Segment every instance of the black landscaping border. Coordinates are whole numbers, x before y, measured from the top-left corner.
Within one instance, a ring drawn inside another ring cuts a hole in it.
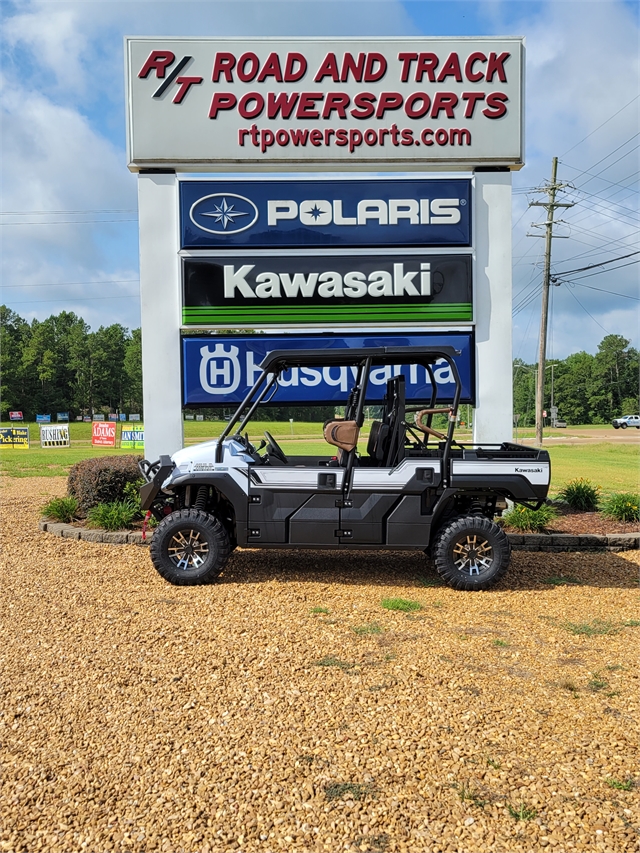
[[[549,552],[616,552],[630,550],[637,550],[640,546],[640,532],[635,533],[611,534],[598,535],[594,534],[577,535],[567,534],[507,534],[513,550]],[[90,529],[41,519],[38,525],[40,530],[59,537],[88,542],[118,545],[148,545],[153,536],[153,531],[147,530],[145,542],[140,531],[123,531],[111,532],[100,529]]]

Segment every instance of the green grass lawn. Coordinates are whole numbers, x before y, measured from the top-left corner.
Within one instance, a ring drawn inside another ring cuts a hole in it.
[[[638,491],[640,472],[640,445],[604,442],[587,446],[579,445],[557,445],[548,448],[552,462],[552,481],[550,494],[554,496],[567,481],[582,476],[601,486],[604,493],[624,491]],[[71,465],[83,458],[129,453],[133,451],[108,448],[95,448],[90,444],[91,424],[70,423],[72,447],[41,449],[38,443],[39,432],[36,424],[30,424],[32,445],[28,450],[5,448],[0,449],[0,473],[18,477],[41,476],[66,476]],[[285,453],[298,456],[309,455],[331,456],[333,451],[322,438],[322,423],[293,422],[293,435],[290,422],[254,422],[249,431],[250,439],[257,444],[266,428],[277,438]],[[226,423],[221,421],[187,422],[185,426],[185,443],[189,445],[220,435]],[[359,445],[361,453],[365,453],[369,426],[365,426]],[[456,435],[463,440],[470,440],[470,434],[460,431]]]

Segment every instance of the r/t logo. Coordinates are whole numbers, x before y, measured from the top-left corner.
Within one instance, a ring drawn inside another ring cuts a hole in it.
[[[227,352],[223,343],[217,343],[212,353],[207,345],[200,349],[201,359],[199,373],[200,384],[205,392],[209,394],[229,394],[235,391],[240,383],[241,375],[241,368],[238,356],[239,349],[235,346],[230,346]]]
[[[176,60],[175,54],[167,50],[153,50],[148,57],[138,75],[139,78],[146,79],[151,71],[155,71],[156,78],[164,80],[153,94],[153,98],[160,98],[174,81],[180,86],[173,99],[173,103],[180,104],[183,100],[192,85],[202,84],[203,78],[194,76],[179,76],[183,70],[193,57],[189,56],[183,57],[165,79],[166,71]]]

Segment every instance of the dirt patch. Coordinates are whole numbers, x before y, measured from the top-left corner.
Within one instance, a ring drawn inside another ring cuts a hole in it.
[[[218,584],[194,588],[169,587],[152,568],[146,550],[133,546],[112,547],[52,537],[36,531],[40,507],[51,495],[64,493],[64,478],[5,480],[1,489],[3,550],[0,638],[2,751],[0,849],[22,853],[79,853],[86,850],[143,853],[253,853],[257,851],[406,851],[410,853],[564,850],[628,853],[637,850],[638,776],[638,553],[568,554],[514,553],[512,569],[494,591],[472,594],[430,585],[435,578],[423,554],[236,551]],[[390,596],[421,602],[420,618],[382,609],[379,602]],[[551,576],[576,578],[581,584],[550,585]],[[376,635],[355,630],[375,622],[384,632]]]

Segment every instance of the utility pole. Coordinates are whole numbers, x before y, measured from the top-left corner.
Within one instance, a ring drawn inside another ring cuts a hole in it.
[[[543,435],[544,383],[546,363],[546,350],[551,260],[551,251],[553,235],[554,213],[557,208],[571,208],[574,204],[556,202],[556,191],[571,185],[557,182],[557,170],[558,158],[554,157],[552,163],[552,172],[551,181],[547,187],[535,191],[548,194],[548,202],[532,202],[529,206],[540,206],[545,208],[547,212],[547,219],[544,225],[546,229],[545,240],[545,252],[540,331],[535,413],[536,417],[536,444],[542,445]]]

